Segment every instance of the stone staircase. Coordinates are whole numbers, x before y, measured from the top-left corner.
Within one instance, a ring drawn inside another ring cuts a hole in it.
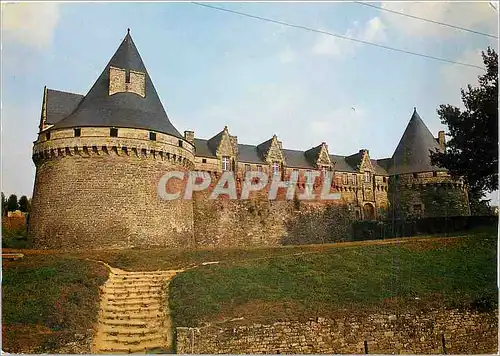
[[[122,353],[154,353],[159,352],[163,353],[170,352],[172,345],[171,321],[168,309],[167,288],[169,282],[178,271],[127,272],[111,267],[109,278],[102,288],[99,321],[95,336],[92,345],[92,353],[105,354]]]

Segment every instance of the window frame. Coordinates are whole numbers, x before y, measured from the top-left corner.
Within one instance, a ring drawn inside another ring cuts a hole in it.
[[[221,160],[222,166],[222,170],[225,171],[231,171],[231,160],[229,156],[222,156]]]

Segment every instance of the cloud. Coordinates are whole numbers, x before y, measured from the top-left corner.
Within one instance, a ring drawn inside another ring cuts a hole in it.
[[[292,50],[289,46],[287,46],[284,51],[282,51],[279,55],[279,59],[281,63],[285,63],[284,64],[293,62],[297,57],[297,56],[296,52]]]
[[[344,154],[354,153],[356,149],[363,146],[367,141],[362,142],[364,135],[354,134],[345,134],[348,133],[361,133],[365,131],[366,122],[368,118],[364,109],[359,107],[351,107],[341,106],[324,112],[323,114],[309,124],[306,135],[311,142],[321,142],[326,141],[329,145],[331,153],[337,155],[339,150],[345,150]]]
[[[450,104],[462,107],[460,88],[466,88],[468,84],[474,86],[478,86],[478,76],[485,74],[485,71],[478,68],[465,68],[459,65],[448,64],[442,67],[442,75],[443,79],[442,83],[443,93],[449,96],[448,101]],[[471,49],[465,51],[457,58],[454,60],[464,63],[468,63],[479,66],[484,67],[483,58],[482,60],[481,50],[477,49]]]
[[[54,31],[59,20],[59,12],[60,8],[58,3],[14,3],[2,4],[2,20],[1,29],[6,39],[10,39],[28,46],[40,49],[51,44]]]
[[[364,26],[360,26],[356,20],[353,24],[353,27],[347,29],[343,36],[364,41],[381,43],[387,39],[386,32],[386,26],[379,17],[375,17],[366,22]],[[315,55],[332,56],[345,56],[353,53],[356,48],[358,43],[344,39],[326,35],[318,35],[318,38],[312,49],[312,53]]]
[[[497,14],[487,2],[390,2],[388,1],[381,4],[382,8],[403,13],[414,16],[467,28],[483,31],[493,34],[497,32],[498,21]],[[466,32],[416,19],[414,19],[385,11],[380,12],[383,21],[388,24],[390,28],[411,37],[451,37],[465,34]]]

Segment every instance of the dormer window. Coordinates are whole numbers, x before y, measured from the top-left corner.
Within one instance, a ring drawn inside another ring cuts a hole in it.
[[[272,163],[272,167],[273,175],[279,175],[280,173],[280,166],[279,162],[276,161]]]
[[[223,156],[222,159],[222,170],[225,171],[230,171],[231,169],[230,158],[227,156]]]
[[[371,182],[371,173],[369,172],[364,172],[364,177],[365,183],[367,183]]]

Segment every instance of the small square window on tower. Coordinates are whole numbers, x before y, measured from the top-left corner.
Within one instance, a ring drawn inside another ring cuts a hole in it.
[[[76,137],[80,137],[81,135],[81,129],[79,128],[75,128],[74,131],[74,136]]]
[[[113,137],[118,137],[118,129],[116,128],[110,128],[110,136]]]
[[[156,141],[156,133],[154,132],[150,132],[149,135],[149,139],[153,141]]]
[[[204,158],[202,158],[202,163],[207,163],[207,160]]]
[[[182,140],[178,140],[178,145],[179,147],[183,147],[183,141]]]
[[[45,133],[46,140],[50,140],[51,136],[51,135],[50,131],[49,131]]]

